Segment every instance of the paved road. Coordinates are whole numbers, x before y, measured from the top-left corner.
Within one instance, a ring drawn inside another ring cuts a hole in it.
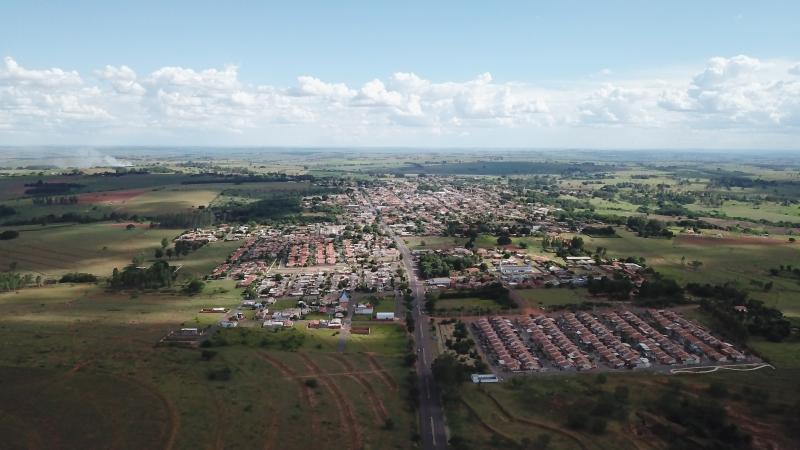
[[[425,289],[423,284],[416,275],[412,255],[402,239],[396,236],[387,228],[388,232],[392,235],[403,256],[403,262],[409,277],[409,286],[412,290],[415,299],[412,313],[415,324],[415,339],[418,350],[418,359],[416,367],[419,378],[420,398],[420,432],[424,450],[442,450],[447,448],[447,437],[440,394],[434,382],[431,370],[431,364],[437,352],[435,344],[431,340],[427,316],[422,314],[421,308],[424,302]]]

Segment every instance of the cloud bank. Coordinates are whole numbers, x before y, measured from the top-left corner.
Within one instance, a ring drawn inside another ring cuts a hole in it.
[[[606,68],[582,81],[548,86],[519,82],[496,82],[488,72],[469,80],[434,82],[412,72],[399,72],[355,86],[327,81],[309,74],[298,77],[295,85],[287,87],[243,83],[236,65],[199,70],[181,67],[164,67],[144,75],[127,66],[107,66],[86,74],[58,68],[32,69],[7,56],[0,67],[0,138],[7,143],[55,144],[60,143],[183,143],[189,145],[249,144],[254,145],[486,145],[498,146],[614,146],[618,142],[655,147],[792,146],[800,132],[800,63],[795,61],[763,60],[748,56],[710,57],[705,66],[666,78],[646,77],[617,78],[614,71]]]

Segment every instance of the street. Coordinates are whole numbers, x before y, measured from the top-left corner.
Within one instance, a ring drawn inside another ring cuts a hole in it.
[[[430,450],[447,449],[447,435],[444,422],[444,415],[440,396],[432,375],[431,366],[436,354],[436,350],[429,334],[427,317],[422,314],[421,308],[425,300],[425,291],[423,283],[419,280],[414,269],[413,258],[409,250],[401,238],[393,234],[387,227],[387,231],[392,235],[403,257],[403,261],[409,278],[409,285],[414,296],[412,314],[415,324],[415,339],[418,351],[418,358],[416,367],[419,378],[420,399],[419,403],[420,425],[420,431],[423,449]]]

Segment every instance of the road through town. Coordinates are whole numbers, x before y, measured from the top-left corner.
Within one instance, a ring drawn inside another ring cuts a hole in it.
[[[430,450],[447,449],[447,434],[445,428],[441,397],[432,376],[431,366],[437,350],[431,339],[427,317],[422,312],[425,295],[424,285],[417,276],[411,253],[403,240],[387,229],[394,239],[402,255],[405,268],[409,278],[409,286],[412,291],[414,298],[412,314],[415,324],[415,339],[418,351],[417,370],[419,378],[420,400],[420,432],[424,450]]]

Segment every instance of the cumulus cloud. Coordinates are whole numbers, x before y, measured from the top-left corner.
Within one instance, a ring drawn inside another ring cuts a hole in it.
[[[12,138],[21,134],[81,138],[100,131],[110,137],[165,133],[186,137],[190,144],[197,132],[236,136],[253,136],[252,142],[267,144],[272,136],[293,132],[308,144],[355,142],[365,144],[405,144],[407,138],[424,145],[426,137],[450,136],[463,142],[470,136],[492,132],[523,135],[539,129],[544,133],[594,128],[625,129],[702,130],[725,128],[746,130],[761,129],[765,133],[797,133],[800,112],[800,63],[783,61],[764,61],[745,55],[710,58],[705,66],[671,79],[612,79],[613,73],[604,69],[602,80],[591,78],[585,82],[544,87],[529,83],[496,82],[489,72],[464,81],[433,81],[413,72],[399,72],[358,85],[327,81],[311,75],[299,76],[293,86],[283,87],[242,83],[237,65],[203,69],[167,66],[144,75],[127,66],[106,66],[90,73],[87,79],[70,69],[28,69],[9,56],[0,67],[0,137]],[[320,140],[308,143],[302,138],[313,134]]]

